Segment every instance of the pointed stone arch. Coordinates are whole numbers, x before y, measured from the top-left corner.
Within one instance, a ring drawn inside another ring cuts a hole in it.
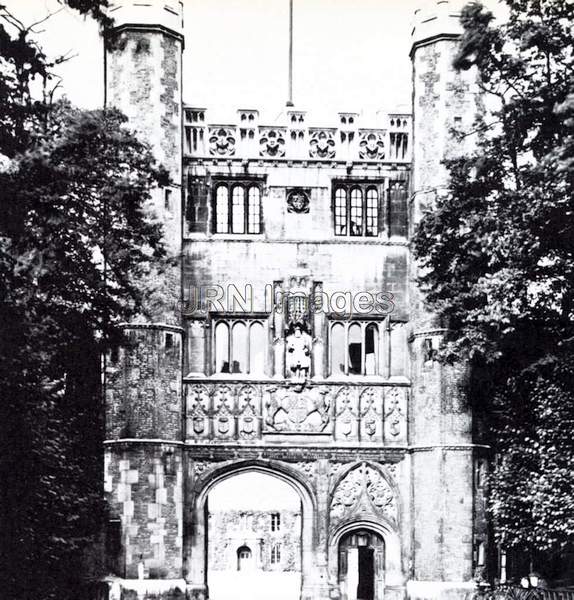
[[[358,518],[371,517],[388,522],[391,527],[398,529],[400,521],[400,497],[396,484],[383,467],[377,464],[365,461],[359,461],[350,465],[335,477],[329,491],[329,529],[331,533],[340,523]]]
[[[205,469],[193,483],[191,521],[188,525],[188,533],[185,545],[184,559],[187,563],[186,578],[197,598],[208,598],[207,579],[207,499],[212,489],[221,482],[242,473],[262,473],[276,478],[288,484],[300,496],[302,509],[301,554],[301,598],[313,597],[313,589],[316,585],[315,579],[316,573],[313,550],[317,527],[317,498],[311,485],[301,473],[287,464],[277,461],[261,459],[249,459],[247,460],[215,464],[213,468]]]
[[[400,496],[396,485],[385,469],[380,465],[366,461],[359,461],[350,465],[335,477],[329,491],[329,539],[328,546],[329,578],[331,585],[337,585],[338,553],[338,545],[342,536],[351,531],[363,527],[381,535],[385,544],[385,559],[386,585],[403,585],[401,561],[400,527],[401,515]]]
[[[335,588],[338,584],[338,547],[342,537],[348,533],[360,529],[367,529],[380,535],[383,539],[385,547],[385,587],[405,586],[401,562],[401,548],[400,537],[397,529],[388,523],[370,518],[343,521],[330,533],[328,550],[329,560],[329,583]]]

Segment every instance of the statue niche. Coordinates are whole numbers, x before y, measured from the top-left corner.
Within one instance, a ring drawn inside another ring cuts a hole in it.
[[[310,373],[312,344],[312,340],[311,336],[308,332],[305,323],[299,322],[295,322],[286,330],[286,356],[287,374],[292,381],[303,382],[309,377]]]

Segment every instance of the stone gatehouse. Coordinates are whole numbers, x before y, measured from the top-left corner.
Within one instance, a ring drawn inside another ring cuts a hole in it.
[[[275,121],[258,108],[240,109],[226,121],[211,121],[210,109],[183,103],[181,86],[183,33],[180,3],[175,0],[152,0],[142,3],[121,1],[112,9],[120,39],[106,57],[107,103],[122,108],[172,174],[172,186],[155,192],[156,211],[165,223],[166,241],[182,265],[164,273],[158,296],[149,299],[156,316],[125,325],[127,344],[107,358],[106,391],[107,422],[105,488],[110,510],[108,564],[121,590],[202,600],[210,597],[208,581],[217,561],[209,553],[208,496],[219,484],[242,473],[262,473],[285,482],[300,498],[300,512],[293,520],[301,600],[400,600],[407,598],[462,598],[473,591],[473,578],[482,565],[487,539],[479,468],[486,451],[476,440],[472,413],[465,391],[465,369],[439,365],[433,358],[445,331],[424,311],[409,250],[409,233],[424,207],[445,187],[443,160],[461,147],[451,131],[471,126],[478,101],[471,73],[455,73],[450,65],[460,32],[457,12],[451,2],[431,0],[417,16],[412,39],[413,110],[365,118],[359,111],[316,115],[288,106]],[[248,560],[254,550],[246,541],[233,550],[236,561]]]

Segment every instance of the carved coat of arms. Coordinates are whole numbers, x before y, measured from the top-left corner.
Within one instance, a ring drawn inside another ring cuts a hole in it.
[[[282,433],[322,433],[330,423],[330,401],[326,395],[326,390],[309,390],[303,394],[287,389],[278,390],[272,388],[265,403],[265,426],[268,431]]]

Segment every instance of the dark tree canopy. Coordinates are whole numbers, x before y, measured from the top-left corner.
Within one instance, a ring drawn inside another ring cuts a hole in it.
[[[151,291],[140,284],[151,270],[165,264],[161,225],[151,212],[151,189],[167,183],[166,173],[156,165],[150,149],[128,130],[126,117],[113,110],[81,111],[52,98],[50,72],[53,65],[33,41],[33,32],[0,7],[0,199],[3,217],[0,221],[0,384],[3,388],[0,415],[0,565],[3,576],[2,597],[8,600],[30,598],[62,600],[83,597],[79,587],[86,575],[86,550],[97,556],[105,510],[102,500],[103,464],[103,419],[100,369],[102,354],[120,338],[117,322],[128,320],[141,309],[141,299]],[[67,4],[99,19],[102,2],[71,2]]]
[[[571,435],[574,412],[572,398],[574,339],[574,4],[566,0],[505,0],[509,10],[508,21],[499,24],[478,2],[466,6],[463,15],[464,34],[455,66],[461,69],[476,68],[487,106],[495,107],[476,121],[477,144],[474,153],[449,162],[450,189],[423,218],[413,239],[413,250],[424,268],[420,283],[427,294],[428,305],[450,329],[442,353],[443,360],[470,359],[479,385],[474,400],[489,416],[493,431],[491,442],[499,456],[491,480],[491,508],[498,540],[507,546],[556,551],[574,542],[574,442]]]

